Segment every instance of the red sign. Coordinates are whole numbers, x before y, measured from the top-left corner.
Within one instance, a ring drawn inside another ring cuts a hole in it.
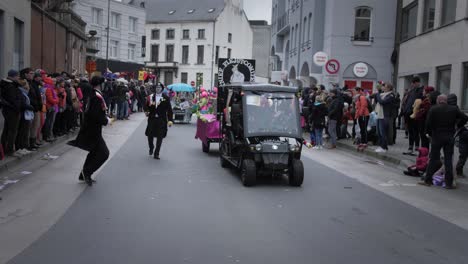
[[[329,74],[337,74],[339,72],[340,68],[340,64],[337,59],[332,59],[328,61],[325,66],[326,70]]]

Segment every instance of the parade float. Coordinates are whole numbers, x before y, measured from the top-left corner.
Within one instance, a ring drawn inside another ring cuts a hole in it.
[[[220,130],[220,124],[216,117],[216,111],[217,89],[215,86],[211,91],[207,91],[202,88],[200,89],[199,98],[197,101],[195,98],[195,102],[193,110],[197,116],[197,129],[196,133],[195,138],[200,140],[202,143],[202,148],[203,152],[209,152],[210,148],[210,144],[215,142],[219,142],[222,137],[222,134]]]

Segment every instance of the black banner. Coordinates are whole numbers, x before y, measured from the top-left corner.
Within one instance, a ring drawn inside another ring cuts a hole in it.
[[[222,86],[226,84],[236,83],[251,82],[255,82],[255,60],[243,59],[238,59],[232,58],[228,59],[224,58],[220,58],[218,61],[218,78],[219,86]]]

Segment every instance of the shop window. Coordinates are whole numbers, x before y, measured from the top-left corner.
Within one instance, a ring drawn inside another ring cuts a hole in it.
[[[347,89],[355,89],[353,88],[357,87],[357,81],[351,80],[345,80],[344,84],[349,88]]]
[[[374,82],[370,81],[361,81],[361,88],[366,92],[369,94],[372,94],[373,92],[373,90]]]
[[[437,85],[436,89],[441,93],[447,95],[450,93],[451,77],[451,66],[449,65],[450,66],[445,66],[437,68]]]

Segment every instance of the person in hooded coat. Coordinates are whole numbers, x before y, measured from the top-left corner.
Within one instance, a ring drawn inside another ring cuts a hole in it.
[[[151,91],[152,93],[147,97],[145,107],[145,112],[148,118],[148,122],[147,127],[145,133],[148,139],[149,155],[154,155],[154,159],[160,159],[159,155],[163,140],[167,136],[168,126],[173,126],[173,114],[170,99],[167,95],[163,93],[163,87],[160,83],[156,86],[152,86]],[[156,150],[154,144],[154,138],[156,138]]]
[[[102,127],[107,125],[110,121],[106,114],[107,108],[103,95],[101,91],[101,86],[104,81],[102,77],[94,76],[91,81],[91,85],[93,86],[93,92],[90,94],[85,103],[84,112],[84,121],[82,126],[76,139],[72,141],[68,142],[68,144],[82,149],[89,152],[86,159],[79,177],[80,182],[84,180],[91,187],[94,181],[91,177],[93,173],[99,169],[109,157],[109,151],[105,142],[102,136]]]

